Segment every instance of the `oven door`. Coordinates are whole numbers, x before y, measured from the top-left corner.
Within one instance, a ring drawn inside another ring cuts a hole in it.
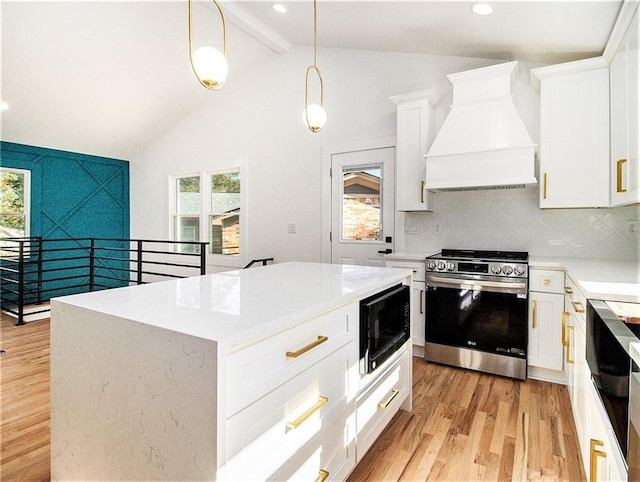
[[[426,311],[425,338],[427,343],[442,345],[480,351],[498,355],[526,359],[528,333],[527,280],[490,277],[450,275],[440,274],[427,276],[426,283]]]

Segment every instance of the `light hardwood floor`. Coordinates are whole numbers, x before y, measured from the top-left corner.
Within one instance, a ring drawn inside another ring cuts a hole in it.
[[[399,412],[350,477],[349,481],[407,481],[538,480],[585,481],[567,391],[564,386],[531,380],[524,382],[427,363],[422,359],[414,358],[413,413]],[[49,418],[49,321],[43,320],[15,328],[9,318],[3,316],[0,328],[0,348],[7,351],[0,359],[0,481],[44,481],[50,479]]]

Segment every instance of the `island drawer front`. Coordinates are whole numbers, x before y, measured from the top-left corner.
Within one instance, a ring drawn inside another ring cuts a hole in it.
[[[226,378],[227,403],[226,410],[227,417],[231,416],[312,365],[344,345],[355,339],[356,326],[359,319],[359,303],[352,303],[273,336],[229,355],[227,359]],[[318,337],[327,337],[326,341]]]
[[[226,425],[226,461],[242,451],[242,457],[254,458],[249,454],[255,454],[255,459],[250,463],[257,464],[260,459],[269,459],[260,462],[265,473],[272,473],[295,454],[298,449],[306,444],[324,427],[328,426],[347,409],[350,378],[348,374],[351,367],[357,366],[357,360],[353,357],[355,341],[314,365],[228,419]],[[327,399],[323,404],[323,396]]]
[[[413,271],[413,281],[420,281],[425,282],[426,268],[425,262],[419,262],[387,260],[385,264],[386,267],[393,267],[398,268],[409,269]]]
[[[349,409],[344,411],[340,417],[329,427],[321,431],[312,442],[301,448],[292,459],[287,462],[275,475],[267,480],[280,481],[286,480],[307,481],[321,480],[324,475],[326,481],[344,481],[356,463],[355,446],[355,419],[353,415],[353,401]]]
[[[530,280],[529,289],[530,291],[554,293],[564,294],[565,280],[565,275],[564,271],[558,270],[547,270],[531,268],[529,275]]]
[[[388,369],[384,375],[356,401],[357,455],[358,463],[398,410],[403,401],[407,398],[411,389],[409,382],[411,363],[409,352],[407,349]]]

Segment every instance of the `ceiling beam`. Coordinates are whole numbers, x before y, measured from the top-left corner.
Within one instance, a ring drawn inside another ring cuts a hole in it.
[[[249,14],[243,8],[239,6],[238,2],[224,2],[223,7],[226,18],[235,25],[271,49],[280,54],[288,52],[291,48],[291,44],[285,39],[265,24]]]

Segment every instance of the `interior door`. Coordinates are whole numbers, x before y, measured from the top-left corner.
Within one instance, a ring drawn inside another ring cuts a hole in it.
[[[335,264],[343,264],[385,266],[384,254],[393,252],[394,214],[394,166],[395,150],[391,147],[333,154],[331,160],[332,184],[331,225],[331,261]]]

